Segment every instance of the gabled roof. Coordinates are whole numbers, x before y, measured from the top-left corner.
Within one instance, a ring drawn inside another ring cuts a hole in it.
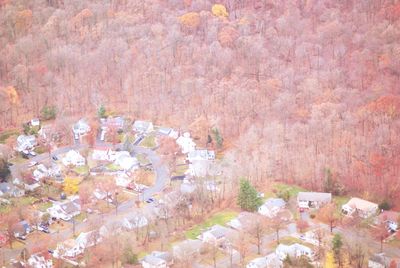
[[[158,266],[164,264],[166,261],[162,259],[151,255],[147,255],[143,260],[143,262],[145,262],[151,265]]]
[[[330,202],[332,198],[332,194],[331,193],[315,192],[299,192],[298,195],[297,200],[303,200],[315,202]]]
[[[354,209],[363,210],[377,209],[378,207],[378,205],[374,203],[363,199],[357,198],[351,198],[345,205],[350,207]]]

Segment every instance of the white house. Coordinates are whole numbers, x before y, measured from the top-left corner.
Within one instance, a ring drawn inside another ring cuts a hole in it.
[[[190,133],[186,132],[181,136],[176,139],[176,142],[181,149],[182,153],[185,154],[195,150],[196,145],[190,137]]]
[[[118,173],[117,177],[115,179],[116,185],[122,187],[126,188],[131,182],[133,180],[124,173]]]
[[[154,127],[152,122],[137,120],[136,120],[133,125],[133,130],[140,133],[148,133],[154,130]]]
[[[198,150],[189,151],[187,159],[188,159],[188,161],[192,163],[192,162],[200,160],[215,160],[215,152],[204,149],[196,149]]]
[[[147,218],[142,215],[138,214],[135,214],[123,219],[123,223],[122,223],[124,228],[128,230],[132,230],[134,229],[143,227],[147,225],[148,223],[148,222]]]
[[[80,119],[77,123],[73,125],[72,129],[74,134],[74,138],[77,139],[79,139],[79,137],[84,135],[88,133],[91,129],[87,122],[83,119]]]
[[[342,206],[342,213],[348,216],[352,216],[355,212],[359,216],[363,218],[367,218],[376,214],[378,209],[378,204],[373,203],[369,201],[358,198],[351,198],[347,203]]]
[[[20,152],[27,150],[31,150],[38,144],[34,135],[26,136],[28,135],[21,135],[17,137],[17,144],[16,149],[19,153]]]
[[[71,200],[67,200],[63,202],[54,202],[52,207],[48,208],[47,211],[50,215],[52,218],[61,219],[65,221],[69,221],[70,220],[74,217],[80,214],[81,208],[79,200],[79,198],[76,198]]]
[[[121,151],[123,152],[118,152],[117,156],[114,162],[114,163],[120,167],[125,171],[130,171],[131,169],[135,169],[139,167],[139,162],[136,158],[131,156],[128,151]]]
[[[81,166],[85,165],[86,161],[84,157],[78,152],[74,150],[69,150],[71,151],[68,151],[62,160],[62,163],[66,166],[72,165],[77,166]]]
[[[49,171],[43,164],[39,164],[33,172],[33,175],[37,181],[38,181],[43,178],[49,176]]]
[[[227,239],[227,237],[231,231],[232,230],[228,228],[220,225],[214,225],[206,231],[201,234],[199,238],[204,242],[207,243],[215,245],[220,245],[224,243]]]
[[[310,208],[319,208],[326,204],[331,202],[332,198],[332,194],[331,193],[313,192],[299,192],[297,198],[298,207],[307,209]]]
[[[84,252],[84,248],[73,239],[68,239],[61,243],[59,243],[53,253],[54,258],[75,258]]]
[[[141,262],[143,267],[146,268],[166,268],[173,264],[173,260],[172,256],[169,252],[153,251],[153,252],[145,256]]]
[[[266,200],[265,203],[258,208],[258,213],[264,216],[271,218],[275,217],[278,213],[280,211],[285,208],[286,203],[283,199],[279,198],[270,198]]]
[[[246,268],[281,268],[283,267],[283,263],[282,262],[277,256],[275,253],[270,253],[270,254],[264,257],[260,257],[252,260],[251,262],[247,264]]]
[[[177,243],[173,245],[172,250],[174,258],[181,260],[187,258],[195,259],[198,255],[199,256],[203,248],[203,242],[199,240],[193,240],[189,239]]]
[[[30,124],[32,126],[39,126],[40,124],[40,120],[37,118],[33,118],[35,119],[31,119]]]
[[[377,224],[378,225],[383,223],[386,224],[388,231],[392,232],[396,232],[398,229],[399,228],[398,223],[400,219],[400,212],[392,211],[385,211],[381,213],[380,213],[378,217],[375,220],[375,224]]]
[[[111,162],[116,160],[117,154],[117,152],[107,147],[96,147],[92,152],[92,158],[93,160],[102,161],[107,161]]]
[[[314,256],[314,254],[313,250],[306,246],[296,243],[291,245],[279,244],[275,251],[276,256],[277,255],[279,259],[283,261],[287,256],[298,258],[298,257],[305,256],[312,260]]]
[[[32,254],[28,260],[28,265],[29,263],[30,267],[39,268],[51,268],[53,267],[53,263],[50,255],[46,253],[44,254]]]

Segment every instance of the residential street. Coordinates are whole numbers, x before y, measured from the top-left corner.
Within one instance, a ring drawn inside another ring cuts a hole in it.
[[[118,215],[113,209],[110,213],[101,215],[93,214],[89,216],[89,220],[80,223],[76,223],[75,228],[75,233],[78,234],[83,231],[89,231],[93,229],[91,225],[93,222],[100,223],[100,225],[109,224],[120,220],[129,215],[131,212],[140,210],[145,214],[151,213],[152,204],[146,204],[140,209],[136,208],[135,199],[131,199],[128,201],[118,205]],[[169,182],[170,178],[168,168],[163,164],[161,159],[156,152],[150,149],[136,146],[134,148],[135,153],[145,154],[153,166],[156,177],[155,184],[147,189],[144,193],[140,195],[140,199],[143,201],[156,194],[162,191]],[[28,167],[30,161],[34,161],[39,162],[45,160],[49,157],[48,153],[43,153],[45,154],[38,155],[30,159],[26,162],[22,164],[16,164],[10,167],[12,176],[14,178],[20,176],[19,171]],[[55,241],[65,241],[73,236],[73,231],[71,227],[60,232],[48,234],[50,240]],[[59,148],[57,150],[53,151],[51,155],[59,155],[67,152],[73,149],[82,149],[87,146],[80,144],[74,144],[76,145]],[[21,250],[12,250],[3,248],[4,256],[8,259],[15,258],[19,255]],[[35,246],[34,241],[30,241],[28,236],[26,247],[28,250]]]

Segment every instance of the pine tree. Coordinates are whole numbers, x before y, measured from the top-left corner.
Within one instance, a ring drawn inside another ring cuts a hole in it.
[[[259,208],[258,207],[262,205],[262,200],[258,195],[257,191],[256,190],[250,183],[247,179],[241,179],[239,193],[237,203],[243,210],[250,211],[255,211]]]

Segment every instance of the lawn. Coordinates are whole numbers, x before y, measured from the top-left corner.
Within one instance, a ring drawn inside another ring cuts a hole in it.
[[[156,146],[157,144],[156,143],[155,136],[149,135],[151,136],[146,136],[142,141],[140,145],[144,147],[151,148],[157,147]]]
[[[13,205],[14,203],[16,207],[30,205],[34,202],[38,200],[37,198],[30,196],[22,196],[24,197],[14,198],[12,199]]]
[[[340,208],[343,207],[341,206],[348,202],[350,198],[346,196],[334,196],[333,199],[339,209]]]
[[[303,242],[303,241],[297,238],[290,236],[285,236],[287,237],[280,238],[280,243],[282,244],[291,245],[297,243],[302,244]]]
[[[0,143],[3,144],[5,143],[8,138],[12,136],[16,136],[20,134],[20,132],[18,130],[14,129],[13,130],[9,130],[3,131],[0,135]]]
[[[81,166],[76,166],[73,170],[80,175],[85,175],[89,173],[89,166],[85,165]]]
[[[309,191],[301,187],[294,185],[290,185],[282,183],[275,183],[273,186],[273,190],[274,188],[277,192],[284,191],[288,191],[291,198],[292,197],[297,196],[297,193],[305,191],[305,192]]]
[[[141,165],[145,165],[150,163],[150,162],[144,154],[137,154],[136,157]]]
[[[237,212],[228,210],[229,211],[225,211],[217,213],[212,216],[204,222],[193,227],[187,231],[185,232],[185,236],[189,239],[196,239],[197,236],[204,230],[216,224],[223,225],[237,216],[238,214]]]
[[[178,165],[175,170],[172,174],[172,176],[180,176],[185,174],[185,173],[188,169],[188,165]]]
[[[87,213],[85,212],[81,212],[79,215],[75,216],[75,221],[78,222],[83,222],[87,217]]]
[[[37,209],[43,212],[46,212],[48,208],[49,208],[53,205],[52,204],[51,202],[44,202],[46,203],[42,203],[38,204]]]
[[[113,163],[111,163],[107,165],[106,168],[111,171],[117,171],[121,170],[121,167],[120,166]]]
[[[10,163],[15,164],[20,164],[26,162],[27,160],[25,159],[18,153],[16,156],[9,160]]]
[[[0,205],[0,214],[5,214],[10,212],[11,210],[12,205],[10,204],[8,205]]]
[[[44,146],[39,146],[35,148],[35,152],[38,154],[42,154],[48,151],[47,150]]]

